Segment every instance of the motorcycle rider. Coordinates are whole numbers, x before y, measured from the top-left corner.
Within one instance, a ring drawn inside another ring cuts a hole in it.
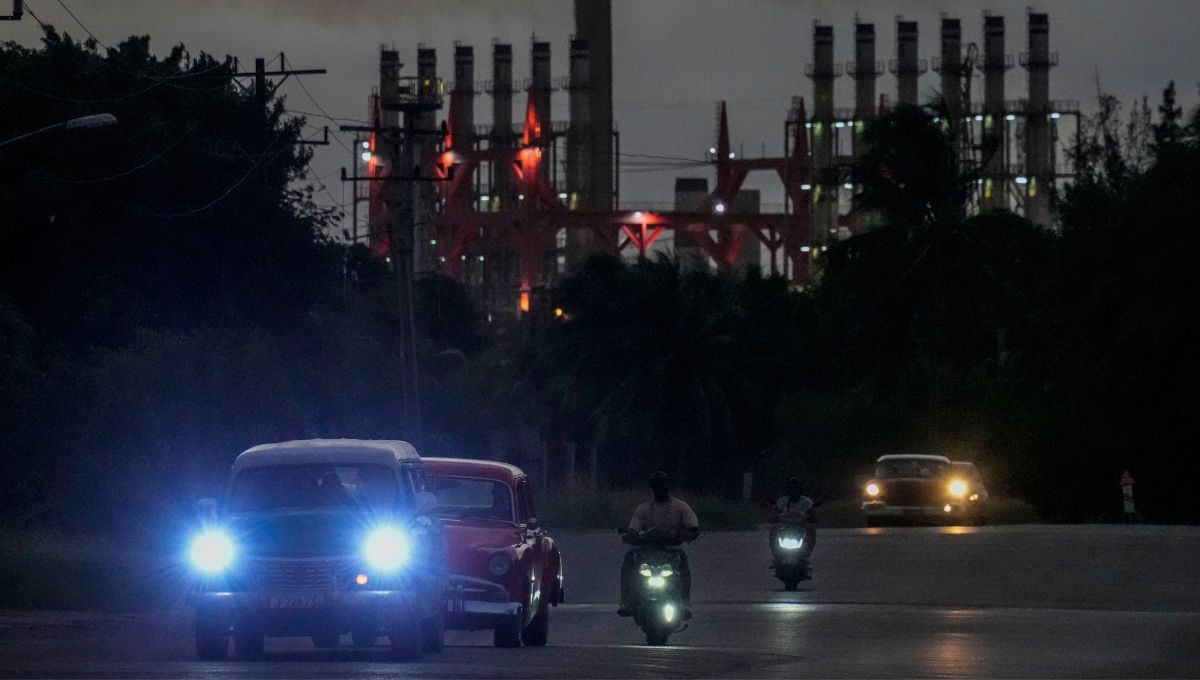
[[[785,494],[777,498],[773,507],[771,517],[772,526],[769,539],[771,550],[775,551],[779,525],[796,525],[805,527],[805,555],[810,555],[815,544],[815,533],[810,523],[812,511],[814,507],[814,501],[803,493],[803,482],[797,477],[793,476],[788,479]]]
[[[699,536],[699,525],[697,515],[686,502],[670,495],[668,475],[660,471],[651,475],[650,484],[654,499],[641,503],[635,511],[627,528],[633,532],[653,534],[665,544],[677,544],[694,540]],[[621,569],[620,586],[620,607],[617,613],[622,616],[632,616],[632,610],[629,598],[638,564],[636,547],[626,553]],[[685,605],[690,602],[690,570],[686,554],[680,551],[679,575],[683,582],[682,597]]]
[[[807,521],[809,513],[814,505],[814,501],[803,494],[803,484],[798,477],[794,476],[788,479],[785,494],[777,498],[772,516],[773,522],[790,523],[794,522],[798,523]]]

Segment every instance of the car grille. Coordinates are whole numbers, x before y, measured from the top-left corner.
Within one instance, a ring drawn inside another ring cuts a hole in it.
[[[940,492],[941,488],[940,483],[932,480],[928,481],[918,480],[890,480],[883,483],[882,500],[889,505],[902,506],[913,506],[936,505],[940,504],[941,496]]]
[[[296,559],[260,559],[252,560],[246,565],[250,583],[260,590],[323,590],[350,584],[353,575],[354,560],[345,558],[300,558]]]

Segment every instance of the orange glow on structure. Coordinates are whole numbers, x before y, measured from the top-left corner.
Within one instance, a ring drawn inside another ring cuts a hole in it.
[[[530,310],[531,299],[530,301],[530,293],[527,289],[520,292],[519,303],[519,310],[523,313],[528,313]]]
[[[441,154],[439,161],[440,168],[441,168],[443,177],[449,177],[450,169],[453,166],[457,159],[456,155],[451,151],[446,151]]]
[[[528,100],[523,128],[522,141],[523,145],[529,145],[542,137],[542,127],[536,111],[533,89],[530,93]]]

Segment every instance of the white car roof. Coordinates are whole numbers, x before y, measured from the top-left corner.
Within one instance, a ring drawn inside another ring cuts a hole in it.
[[[877,462],[882,462],[896,460],[922,460],[948,463],[952,462],[946,456],[923,454],[889,454],[878,457]]]
[[[332,464],[345,463],[395,465],[402,461],[421,460],[416,450],[410,443],[398,440],[313,439],[264,444],[253,447],[240,454],[233,463],[233,471],[251,467],[303,464]]]

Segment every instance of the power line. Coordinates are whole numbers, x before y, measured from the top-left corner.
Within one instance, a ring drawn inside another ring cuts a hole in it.
[[[295,79],[307,97],[313,104],[324,116],[332,122],[337,122],[320,104],[311,93],[300,76],[296,75]],[[347,152],[353,155],[354,151],[343,142],[340,138],[335,135],[334,140]],[[286,57],[281,54],[283,68],[286,69],[288,64]]]
[[[205,204],[191,210],[172,213],[153,213],[146,211],[138,211],[152,217],[167,218],[190,217],[209,209],[226,198],[235,190],[247,181],[252,174],[270,157],[275,156],[279,152],[271,153],[284,132],[280,131],[267,149],[245,173],[234,183],[218,196]]]
[[[322,113],[318,113],[289,108],[288,107],[287,112],[294,115],[299,115],[316,118],[323,118],[335,122],[348,122],[357,123],[366,126],[371,124],[369,121],[346,117],[335,117]]]
[[[53,179],[52,181],[56,183],[77,185],[99,183],[111,181],[130,175],[141,170],[158,161],[182,143],[189,133],[189,131],[185,131],[178,139],[165,149],[156,155],[145,161],[127,170],[106,177],[80,180],[75,180]]]

